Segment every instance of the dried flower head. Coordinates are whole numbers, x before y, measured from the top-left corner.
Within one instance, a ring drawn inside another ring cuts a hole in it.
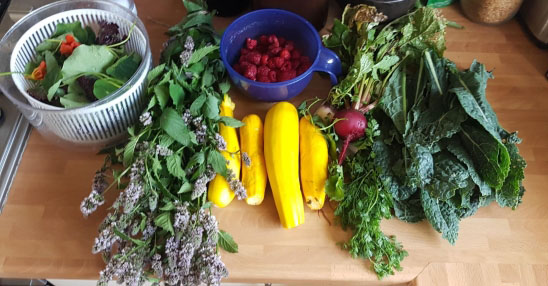
[[[108,185],[105,174],[103,170],[99,170],[101,171],[97,171],[94,177],[92,185],[92,192],[94,191],[99,194],[103,194],[106,189],[107,189]]]
[[[182,52],[181,53],[179,56],[181,64],[185,67],[187,66],[189,62],[192,55],[192,52],[186,50]]]
[[[100,194],[94,190],[81,202],[80,209],[81,211],[85,218],[86,217],[93,213],[100,205],[104,204],[104,198],[102,194]]]
[[[225,151],[227,147],[227,144],[224,138],[218,133],[216,133],[215,136],[215,140],[217,143],[217,149],[220,151]]]
[[[186,125],[189,125],[191,122],[193,118],[192,117],[191,113],[189,109],[186,109],[183,114],[182,117],[182,118]]]
[[[168,147],[160,145],[156,145],[156,155],[161,156],[171,156],[173,153],[173,151],[168,148]]]
[[[194,41],[192,37],[191,36],[187,36],[185,40],[184,47],[185,49],[189,51],[193,51],[194,49]]]
[[[142,126],[147,126],[152,124],[152,118],[150,112],[146,111],[148,112],[144,112],[139,118],[140,122],[144,125]]]
[[[248,152],[242,152],[242,160],[247,167],[251,166],[251,159],[247,153]]]
[[[247,198],[247,192],[240,180],[238,180],[232,169],[228,168],[227,170],[227,174],[226,179],[229,184],[230,189],[234,192],[239,201]]]

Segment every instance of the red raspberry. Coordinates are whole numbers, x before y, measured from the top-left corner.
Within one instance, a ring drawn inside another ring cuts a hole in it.
[[[268,76],[269,72],[270,72],[270,68],[269,68],[266,66],[259,66],[257,70],[257,74],[260,76]]]
[[[248,50],[248,49],[244,47],[243,49],[242,47],[240,51],[241,55],[245,55],[249,54],[250,50]]]
[[[271,82],[269,77],[268,75],[264,76],[263,75],[259,75],[257,79],[259,82],[263,82],[267,83]]]
[[[277,78],[279,82],[281,82],[286,81],[291,79],[291,75],[290,75],[289,71],[279,71],[277,74]]]
[[[272,70],[270,71],[268,77],[269,75],[270,82],[277,82],[277,75],[276,71]]]
[[[290,70],[289,73],[290,79],[292,79],[296,77],[297,75],[297,74],[296,70],[292,69],[294,70]]]
[[[301,56],[300,60],[301,64],[305,65],[309,65],[311,64],[310,60],[308,56]]]
[[[241,71],[242,75],[244,71],[245,71],[249,65],[253,65],[252,64],[246,61],[241,62],[239,63]]]
[[[275,46],[278,47],[280,46],[279,41],[276,35],[270,35],[268,38],[268,43],[270,43],[270,44]]]
[[[299,51],[294,49],[291,53],[291,58],[294,59],[300,59],[301,55]]]
[[[244,76],[247,78],[252,80],[256,80],[257,71],[257,67],[254,65],[250,65],[245,69]]]
[[[275,56],[279,54],[282,50],[282,48],[281,47],[277,47],[273,45],[269,45],[271,46],[268,46],[268,51],[271,55]]]
[[[266,65],[268,64],[269,56],[266,54],[265,54],[261,56],[261,59],[260,64],[262,65]]]
[[[280,37],[278,38],[279,44],[279,45],[283,47],[286,42],[286,39],[282,37]]]
[[[286,63],[285,61],[280,69],[282,71],[288,71],[292,70],[292,66],[290,61],[286,61]]]
[[[241,71],[241,66],[237,63],[233,65],[233,69],[237,72],[239,73],[243,73]]]
[[[259,43],[262,45],[268,45],[268,36],[266,35],[261,35],[259,38]]]
[[[292,67],[293,69],[297,69],[300,65],[301,64],[299,60],[297,59],[298,60],[293,59],[295,60],[291,60]]]
[[[253,51],[247,55],[247,60],[251,63],[255,65],[256,65],[260,64],[261,58],[261,56],[259,52]]]
[[[276,67],[276,66],[274,58],[269,58],[267,66],[271,69],[277,68]]]
[[[273,58],[274,60],[275,65],[277,68],[281,68],[282,67],[284,63],[284,59],[283,59],[280,57],[275,57]]]
[[[286,49],[284,49],[280,52],[279,56],[285,60],[289,60],[291,57],[291,53]]]
[[[240,56],[240,57],[238,61],[238,63],[241,63],[245,61],[248,61],[247,56],[249,55],[245,55],[243,54],[241,55]]]
[[[257,45],[257,40],[249,38],[247,38],[246,41],[246,45],[247,49],[252,50],[254,50]]]
[[[284,46],[284,48],[290,51],[292,51],[294,48],[294,42],[289,40],[287,41],[286,42]]]
[[[310,68],[310,65],[303,64],[297,68],[297,74],[300,75],[305,72]]]

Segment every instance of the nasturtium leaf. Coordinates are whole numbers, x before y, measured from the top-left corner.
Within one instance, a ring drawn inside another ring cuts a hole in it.
[[[99,79],[95,81],[93,88],[93,93],[97,99],[101,99],[106,97],[110,95],[120,88],[109,80],[107,79]]]
[[[58,99],[60,99],[60,103],[67,109],[72,108],[76,108],[84,106],[89,104],[89,102],[85,96],[85,95],[78,94],[72,93],[68,93],[63,96]]]
[[[134,52],[124,56],[117,60],[114,64],[107,68],[106,73],[111,76],[122,81],[126,81],[130,79],[134,75],[138,68],[140,64],[142,59],[140,55]]]
[[[61,70],[62,74],[65,79],[84,73],[102,73],[115,61],[115,57],[106,46],[86,45],[79,45],[65,61]]]

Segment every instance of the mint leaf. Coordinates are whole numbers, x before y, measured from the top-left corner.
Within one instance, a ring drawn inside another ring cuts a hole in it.
[[[157,66],[151,70],[149,72],[147,76],[147,81],[150,82],[157,78],[160,75],[164,72],[165,64],[162,64]]]
[[[226,177],[227,168],[226,167],[226,160],[222,154],[216,150],[210,150],[208,154],[207,163],[212,166],[216,173],[220,174],[225,177]]]
[[[211,46],[206,46],[198,49],[193,52],[189,60],[188,64],[189,66],[200,61],[200,60],[206,56],[210,53],[219,49],[219,46],[213,45],[209,45]]]
[[[238,253],[238,246],[230,234],[222,230],[219,230],[218,235],[218,244],[221,248],[230,253]]]
[[[185,181],[181,186],[181,187],[177,193],[180,194],[184,193],[189,192],[192,190],[193,186],[191,183]]]
[[[170,81],[169,88],[169,93],[172,100],[175,106],[180,106],[178,105],[182,104],[184,97],[184,91],[182,87],[178,84],[171,82]]]
[[[166,163],[168,172],[175,177],[180,178],[180,179],[184,177],[185,173],[181,166],[182,162],[181,156],[177,154],[173,154],[167,157],[166,158]]]
[[[231,86],[229,82],[229,81],[226,80],[220,83],[219,84],[219,88],[221,92],[221,94],[225,94],[229,91]]]
[[[160,127],[169,135],[178,142],[184,146],[190,145],[191,141],[190,131],[188,129],[185,123],[182,118],[174,109],[170,108],[166,108],[163,112],[160,118]]]
[[[135,137],[132,137],[128,143],[126,145],[124,149],[123,158],[123,162],[124,166],[129,167],[131,164],[133,160],[135,151],[136,145],[139,141],[140,135],[139,135]]]
[[[199,95],[201,96],[197,97],[191,105],[189,109],[193,117],[194,116],[198,116],[202,107],[206,101],[207,98],[206,95]]]
[[[167,86],[165,85],[156,85],[154,88],[154,92],[161,108],[163,109],[167,106],[169,99],[169,91]]]
[[[237,128],[241,127],[245,125],[243,122],[238,120],[232,117],[222,116],[221,116],[219,121],[227,126],[235,128]]]
[[[155,225],[167,231],[173,235],[174,235],[174,231],[173,226],[171,220],[171,216],[170,212],[162,212],[161,214],[156,217],[154,221]]]
[[[203,113],[206,118],[213,119],[215,120],[219,118],[219,99],[216,97],[212,95],[208,95],[203,109]]]

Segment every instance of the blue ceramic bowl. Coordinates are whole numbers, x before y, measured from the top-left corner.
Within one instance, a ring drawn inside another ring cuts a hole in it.
[[[264,101],[284,101],[298,95],[309,83],[315,71],[328,73],[334,86],[337,82],[337,76],[341,74],[341,65],[340,60],[334,52],[324,47],[316,30],[308,21],[296,14],[284,10],[274,9],[264,9],[248,13],[238,18],[227,27],[222,37],[220,45],[220,54],[224,64],[233,83],[251,97]],[[256,38],[264,34],[274,34],[293,41],[296,48],[311,59],[312,65],[306,72],[288,81],[273,83],[266,83],[250,80],[235,71],[231,66],[239,60],[240,50],[244,45],[247,38]]]

